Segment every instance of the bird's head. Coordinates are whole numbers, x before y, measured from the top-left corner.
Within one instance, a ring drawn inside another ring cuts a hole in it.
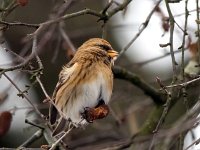
[[[90,39],[84,43],[83,44],[81,47],[81,49],[87,50],[91,52],[91,53],[95,53],[95,54],[100,56],[104,56],[104,54],[106,55],[111,62],[113,64],[116,59],[118,55],[118,52],[114,50],[110,44],[110,43],[103,39],[99,38],[93,38],[91,39]]]

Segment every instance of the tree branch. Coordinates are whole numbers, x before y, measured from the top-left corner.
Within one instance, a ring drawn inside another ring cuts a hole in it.
[[[29,138],[21,145],[17,148],[22,149],[24,148],[22,147],[25,147],[30,146],[30,145],[41,137],[42,137],[43,133],[43,130],[41,129],[37,131]]]
[[[39,26],[39,24],[33,24],[18,22],[10,22],[2,21],[1,19],[0,24],[2,24],[8,26],[22,26],[27,27],[38,28]]]
[[[115,78],[126,80],[130,82],[139,88],[144,91],[144,93],[151,97],[155,104],[158,105],[163,104],[164,102],[161,96],[162,96],[160,92],[158,91],[153,87],[147,83],[145,81],[135,74],[125,69],[118,66],[115,66],[113,69],[113,71]]]
[[[170,45],[170,50],[172,62],[173,72],[173,76],[172,83],[174,83],[176,81],[177,77],[177,69],[176,65],[177,65],[174,54],[174,49],[173,44],[174,40],[173,39],[174,35],[173,37],[174,31],[174,25],[175,21],[173,15],[171,11],[171,8],[170,8],[168,0],[165,0],[165,2],[167,10],[169,16],[170,28],[170,37],[169,41]]]

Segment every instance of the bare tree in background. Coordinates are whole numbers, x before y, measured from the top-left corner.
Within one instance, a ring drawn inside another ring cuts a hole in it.
[[[33,143],[37,142],[34,147],[40,147],[44,149],[53,149],[57,146],[61,149],[124,149],[128,148],[133,149],[183,149],[185,135],[190,132],[193,133],[192,129],[199,125],[200,102],[199,99],[199,82],[200,78],[199,74],[200,56],[200,34],[199,1],[194,1],[196,4],[196,10],[188,10],[188,0],[184,0],[185,12],[178,15],[185,16],[184,26],[180,26],[176,21],[177,15],[173,14],[171,10],[171,6],[182,1],[178,0],[163,0],[153,1],[154,5],[137,32],[127,44],[120,50],[118,50],[120,54],[113,70],[115,78],[116,88],[120,88],[120,93],[116,94],[114,89],[113,100],[110,105],[111,112],[109,117],[103,120],[97,121],[84,129],[73,129],[65,132],[65,138],[62,142],[57,138],[51,136],[52,130],[48,122],[48,107],[52,100],[51,99],[52,92],[57,79],[57,75],[50,75],[55,70],[50,70],[52,66],[56,66],[58,72],[64,62],[60,62],[59,58],[64,59],[62,53],[66,54],[69,61],[72,58],[79,44],[87,38],[94,36],[100,36],[105,39],[109,28],[109,22],[113,16],[122,11],[125,17],[129,5],[133,0],[124,0],[120,2],[113,0],[105,0],[104,3],[99,1],[92,2],[100,5],[98,9],[81,7],[79,5],[85,6],[86,1],[70,0],[48,1],[51,5],[46,21],[42,21],[39,23],[32,22],[30,23],[13,20],[8,17],[18,9],[22,9],[31,5],[31,0],[0,0],[0,38],[1,44],[8,40],[9,42],[9,36],[5,33],[18,28],[21,30],[25,29],[29,30],[29,34],[20,39],[21,50],[17,51],[12,47],[3,49],[8,53],[12,55],[12,62],[0,68],[0,76],[4,76],[18,92],[18,96],[29,103],[32,107],[28,109],[37,114],[37,119],[31,122],[28,118],[24,121],[34,128],[39,129],[31,137],[27,137],[27,140],[20,144],[19,148],[26,147],[24,148],[32,147]],[[127,61],[123,54],[127,51],[148,26],[151,18],[155,13],[159,14],[162,23],[161,28],[170,34],[168,42],[160,44],[161,48],[169,47],[171,51],[161,57],[137,64],[140,65],[169,56],[171,57],[173,74],[168,81],[164,81],[159,77],[155,77],[156,82],[152,84],[148,83],[136,72],[131,72],[129,67],[122,67],[123,61]],[[12,122],[12,114],[9,110],[0,112],[0,138],[4,138],[5,134],[9,131],[9,127]],[[10,78],[7,72],[22,72],[29,76],[31,84],[22,90],[15,81]],[[188,33],[188,17],[191,12],[196,13],[196,27],[195,31],[197,42],[191,42]],[[77,19],[77,25],[86,23],[78,20],[84,17],[84,21],[93,22],[93,27],[71,31],[66,29],[71,21]],[[181,29],[181,37],[182,43],[177,51],[174,47],[174,29],[175,25]],[[29,91],[34,86],[40,94],[37,106],[27,95]],[[131,97],[130,101],[123,98],[132,93],[142,93],[139,102],[135,102]],[[185,51],[188,50],[192,56],[188,63],[185,60]],[[181,53],[181,63],[177,64],[175,53]],[[186,149],[198,144],[200,139],[196,139]],[[2,101],[6,101],[7,96],[0,94],[0,106]],[[173,113],[178,111],[180,105],[186,108],[176,115]],[[167,11],[166,16],[160,6],[163,2]],[[38,142],[41,138],[45,138],[46,142]],[[131,85],[135,86],[130,90],[125,89]],[[36,13],[37,9],[36,7],[32,13]],[[19,111],[17,105],[14,111]],[[144,96],[149,98],[146,100],[143,99]],[[53,80],[54,83],[47,82]],[[143,108],[147,108],[145,113]],[[128,84],[121,84],[123,82]],[[171,121],[166,121],[172,119]]]

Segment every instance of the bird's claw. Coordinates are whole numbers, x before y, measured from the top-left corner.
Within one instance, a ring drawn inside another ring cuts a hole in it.
[[[94,121],[93,116],[94,115],[92,115],[94,111],[94,108],[85,107],[84,110],[83,114],[82,112],[81,115],[83,119],[84,119],[89,123],[93,123],[93,119]]]

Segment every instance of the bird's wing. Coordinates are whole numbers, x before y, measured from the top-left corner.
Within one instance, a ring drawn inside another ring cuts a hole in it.
[[[75,69],[77,65],[75,64],[69,65],[69,63],[66,67],[65,65],[59,75],[59,79],[55,89],[53,93],[52,99],[54,103],[55,101],[56,95],[58,91],[64,84],[65,83],[68,81],[71,75]],[[54,124],[55,123],[57,118],[58,112],[57,108],[52,104],[50,104],[49,113],[49,119],[51,124]]]

